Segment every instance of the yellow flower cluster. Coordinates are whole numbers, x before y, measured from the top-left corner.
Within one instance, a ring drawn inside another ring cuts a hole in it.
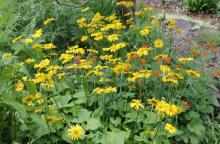
[[[191,70],[186,70],[186,72],[189,76],[196,77],[200,77],[200,75],[199,71]]]
[[[121,49],[126,47],[126,43],[119,43],[118,44],[114,44],[110,47],[108,48],[104,48],[101,50],[105,51],[116,52]]]
[[[53,74],[49,72],[50,73],[39,73],[35,74],[35,76],[33,80],[33,82],[37,84],[42,84],[40,85],[44,88],[49,88],[54,87],[54,82],[52,78]]]
[[[134,6],[134,2],[131,0],[123,0],[121,1],[116,3],[118,7],[119,6],[122,6],[128,8],[132,8]]]
[[[190,57],[185,57],[187,58],[182,57],[177,59],[179,60],[177,61],[184,63],[191,61],[195,60],[194,59]]]
[[[39,64],[35,64],[34,68],[36,69],[37,68],[41,69],[44,68],[50,64],[50,60],[49,59],[46,59],[42,60]]]
[[[117,64],[112,68],[113,72],[117,73],[115,74],[119,74],[128,73],[130,71],[131,65],[128,63],[119,63]]]
[[[117,88],[115,87],[110,87],[112,86],[106,88],[102,88],[98,87],[93,90],[94,93],[99,95],[106,94],[113,93],[117,92]]]
[[[181,107],[174,104],[167,103],[167,102],[163,100],[160,100],[153,98],[152,99],[148,99],[148,104],[154,105],[156,110],[158,114],[158,115],[162,116],[166,116],[164,115],[171,117],[176,116],[178,114],[183,112],[184,111]]]
[[[177,81],[183,79],[183,75],[182,75],[178,73],[173,72],[169,72],[168,74],[162,77],[162,81],[166,83],[171,83],[178,84],[179,82]]]
[[[44,103],[44,99],[42,94],[41,93],[37,93],[34,95],[29,95],[25,97],[22,98],[22,102],[27,105],[29,106],[33,106],[35,103],[36,101],[36,104],[40,104],[39,105]]]
[[[17,92],[21,92],[24,88],[24,83],[23,85],[22,81],[19,80],[16,84],[16,90]]]
[[[127,80],[130,82],[135,82],[137,79],[142,78],[148,78],[152,75],[152,71],[150,70],[141,70],[137,72],[132,72],[131,75],[132,73],[132,77],[128,77]]]
[[[38,38],[42,36],[43,30],[41,29],[39,29],[34,33],[33,38]]]

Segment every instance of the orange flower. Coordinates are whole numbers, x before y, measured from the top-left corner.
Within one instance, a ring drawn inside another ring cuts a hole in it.
[[[220,78],[220,71],[216,72],[213,72],[213,76]]]
[[[161,74],[160,70],[159,72],[158,70],[155,74],[156,76],[160,76]]]
[[[183,100],[182,103],[189,111],[191,108],[191,107],[187,101],[185,100]]]
[[[96,62],[97,56],[92,56],[91,55],[90,60],[94,62],[95,60]]]
[[[147,64],[146,60],[143,58],[139,61],[143,64]]]
[[[202,53],[201,52],[201,57],[202,55],[205,59],[206,58],[208,57],[208,53],[206,52]]]
[[[178,65],[173,66],[178,70],[180,69],[180,66]]]
[[[138,59],[140,57],[136,54],[132,54],[131,57],[133,59]]]
[[[167,63],[170,63],[171,59],[168,57],[163,60]]]

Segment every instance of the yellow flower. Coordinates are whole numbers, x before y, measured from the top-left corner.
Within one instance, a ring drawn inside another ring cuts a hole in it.
[[[154,98],[150,99],[148,99],[148,104],[154,105],[158,114],[161,115],[165,116],[166,113],[166,116],[172,117],[184,111],[180,106],[174,104],[170,104],[163,100],[159,100]]]
[[[200,77],[200,73],[198,71],[192,70],[186,70],[186,73],[191,76],[196,77]]]
[[[105,18],[105,20],[110,21],[116,20],[117,16],[116,18],[116,14],[112,14],[114,15],[111,15]]]
[[[10,52],[5,52],[4,54],[3,52],[3,57],[8,57],[12,56],[12,53]]]
[[[166,123],[164,128],[171,134],[175,134],[177,130],[172,124],[168,123]]]
[[[86,18],[82,18],[78,20],[77,19],[77,23],[80,29],[81,28],[82,28],[87,26],[86,22]]]
[[[35,59],[33,58],[28,58],[24,61],[29,64],[31,63],[34,63],[35,61]]]
[[[147,102],[148,104],[155,105],[160,101],[154,98],[150,98],[152,99],[148,99]]]
[[[112,87],[102,88],[98,87],[94,89],[93,92],[99,95],[104,94],[114,93],[117,92],[117,88],[116,87]]]
[[[93,18],[92,21],[94,23],[98,22],[103,18],[105,17],[103,16],[102,16],[98,11]]]
[[[151,24],[153,25],[157,25],[158,23],[158,18],[155,18],[151,20]]]
[[[26,44],[29,44],[33,42],[33,39],[29,38],[26,38],[25,41]]]
[[[148,55],[148,53],[150,49],[146,47],[142,47],[138,49],[137,53],[139,56],[143,56],[144,54],[144,56]]]
[[[169,117],[175,116],[178,112],[178,107],[176,105],[172,104],[168,104],[166,107],[165,114],[166,112],[167,116],[171,116]]]
[[[165,73],[172,71],[171,70],[170,66],[164,65],[160,65],[160,70]]]
[[[13,45],[15,43],[23,37],[21,36],[17,36],[19,37],[14,38],[12,41]]]
[[[82,36],[80,40],[83,42],[88,40],[88,36]]]
[[[56,20],[53,18],[48,18],[48,19],[43,22],[43,23],[45,26],[54,21]]]
[[[59,58],[61,61],[62,59],[62,64],[64,64],[71,61],[74,57],[74,55],[73,54],[63,53],[62,53]]]
[[[117,34],[113,34],[108,36],[107,37],[108,41],[111,42],[118,40],[119,35]]]
[[[65,75],[67,73],[64,72],[60,73],[56,74],[56,76],[59,78],[57,79],[62,79]]]
[[[81,10],[82,14],[83,13],[89,10],[91,8],[87,7]]]
[[[40,83],[43,88],[49,88],[54,87],[54,81],[52,79],[52,74],[50,73],[44,74],[46,73],[38,73],[36,74],[35,75],[35,76],[33,80],[34,83]]]
[[[128,8],[132,8],[134,6],[134,2],[130,0],[131,1],[121,1],[116,3],[117,6],[122,6]]]
[[[160,114],[165,112],[167,105],[167,103],[165,101],[161,100],[162,101],[157,101],[156,108],[157,112]]]
[[[119,64],[115,65],[116,66],[111,69],[117,74],[121,74],[126,73],[130,71],[131,65],[128,63],[117,63]]]
[[[144,107],[141,102],[141,100],[135,99],[134,98],[130,104],[130,107],[135,109],[138,110],[141,106],[141,108],[145,108]]]
[[[35,44],[34,43],[32,47],[35,49],[40,49],[44,46],[43,45],[36,43]]]
[[[175,80],[177,79],[173,76],[165,75],[167,76],[163,76],[162,78],[162,82],[169,83],[171,83],[178,84],[178,80]]]
[[[148,35],[150,31],[149,28],[146,28],[140,31],[140,35],[143,36],[143,37]]]
[[[82,139],[82,138],[84,134],[84,130],[81,126],[77,124],[78,125],[75,125],[71,126],[68,130],[68,136],[69,136],[74,140]]]
[[[171,77],[174,77],[179,79],[183,79],[183,75],[178,73],[173,72],[169,72],[167,75]]]
[[[160,61],[165,59],[168,58],[168,55],[158,55],[154,57],[154,60]]]
[[[41,45],[41,49],[42,48],[46,50],[56,48],[56,46],[52,43],[46,43],[48,44]]]
[[[158,39],[154,41],[154,46],[157,48],[163,48],[164,44],[164,42],[160,39]]]
[[[41,113],[43,111],[40,109],[35,109],[35,111],[33,112],[37,113]]]
[[[153,131],[145,131],[146,135],[151,138],[153,138],[155,136],[155,132]]]
[[[117,44],[113,44],[111,47],[107,48],[103,48],[103,51],[118,52],[117,51],[127,46],[127,44],[125,43],[119,43]]]
[[[180,57],[182,58],[178,58],[178,61],[184,63],[188,62],[189,61],[193,61],[194,59],[190,57],[186,58]]]
[[[176,24],[176,20],[174,19],[170,19],[169,22],[169,24]]]
[[[46,59],[42,60],[39,64],[35,64],[34,68],[41,68],[39,69],[44,68],[50,64],[50,60]]]
[[[35,35],[34,33],[33,38],[37,38],[41,37],[41,36],[43,32],[43,30],[42,29],[38,29],[37,31],[36,29]]]
[[[102,32],[95,32],[97,33],[92,33],[91,36],[92,38],[93,36],[95,41],[99,41],[103,39],[103,37],[104,37]]]
[[[45,121],[49,123],[52,123],[61,119],[61,118],[56,117],[58,116],[52,115],[46,115],[45,117]]]
[[[36,98],[32,95],[28,95],[30,96],[27,96],[23,98],[22,97],[22,102],[29,106],[33,106],[33,102]]]
[[[16,91],[19,92],[23,90],[24,88],[24,84],[19,80],[16,84]]]
[[[132,77],[128,77],[127,80],[130,82],[134,82],[137,80],[135,79],[144,78],[148,78],[152,75],[152,71],[150,70],[141,70],[137,72],[133,72],[132,75]]]
[[[98,51],[93,49],[87,49],[87,51],[91,53],[98,54]]]

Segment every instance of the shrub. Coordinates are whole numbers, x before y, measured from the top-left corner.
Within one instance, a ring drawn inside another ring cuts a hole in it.
[[[216,13],[218,8],[218,5],[219,1],[217,0],[184,0],[184,3],[186,7],[189,11],[196,12],[212,13]]]

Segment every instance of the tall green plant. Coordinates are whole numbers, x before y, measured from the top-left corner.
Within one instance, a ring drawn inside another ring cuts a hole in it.
[[[184,3],[186,7],[189,11],[196,12],[212,13],[216,13],[217,12],[218,4],[219,1],[217,0],[184,0]]]

